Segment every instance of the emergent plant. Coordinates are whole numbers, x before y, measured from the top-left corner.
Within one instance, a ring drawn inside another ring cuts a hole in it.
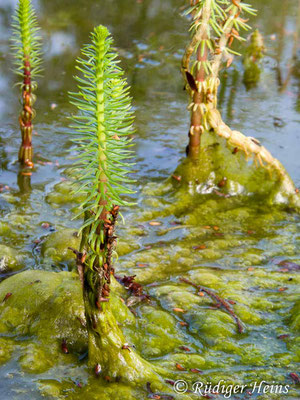
[[[78,165],[83,173],[79,180],[81,184],[79,191],[85,195],[85,199],[81,206],[80,214],[85,216],[82,228],[82,238],[81,251],[85,253],[85,288],[89,293],[89,300],[92,306],[102,310],[102,303],[108,301],[110,278],[112,271],[112,254],[115,241],[114,233],[115,223],[118,216],[120,205],[128,205],[128,201],[121,199],[122,195],[133,193],[131,189],[123,184],[133,183],[128,176],[132,165],[127,161],[131,154],[131,140],[129,136],[133,131],[133,114],[131,110],[131,101],[125,79],[116,59],[117,55],[111,48],[112,40],[107,29],[102,26],[98,26],[91,35],[92,44],[85,46],[82,51],[83,58],[77,58],[77,68],[82,74],[75,78],[78,83],[79,93],[70,93],[71,103],[78,108],[79,113],[73,116],[74,142],[77,146],[78,152]]]
[[[253,157],[255,164],[268,169],[271,175],[274,171],[284,191],[287,195],[295,196],[295,187],[291,179],[280,162],[271,155],[256,139],[245,136],[241,133],[233,130],[223,122],[222,118],[217,108],[217,91],[220,83],[219,74],[224,62],[226,67],[230,66],[237,52],[231,48],[234,40],[241,41],[246,40],[240,36],[240,31],[250,29],[246,19],[242,18],[243,13],[255,14],[255,10],[249,5],[240,0],[190,0],[190,6],[186,13],[192,17],[191,29],[192,33],[192,40],[186,49],[182,62],[182,70],[187,83],[187,88],[190,94],[191,100],[189,107],[191,111],[191,122],[189,134],[188,156],[198,161],[200,150],[200,140],[202,134],[212,132],[225,139],[228,145],[232,146],[234,155],[237,151],[242,151],[247,159]],[[194,54],[196,58],[192,64],[191,59]]]
[[[35,80],[41,73],[41,53],[40,49],[41,45],[40,38],[38,35],[39,30],[35,13],[30,0],[19,0],[13,17],[12,28],[13,32],[12,37],[12,49],[15,60],[15,73],[22,78],[19,84],[21,86],[22,100],[22,110],[19,118],[22,140],[19,152],[19,161],[23,166],[32,167],[33,165],[32,161],[33,157],[32,136],[33,126],[32,121],[35,116],[35,111],[32,107],[36,100],[36,97],[34,93],[37,88],[37,84]]]
[[[81,57],[76,61],[80,75],[75,78],[78,84],[78,93],[70,93],[71,103],[77,107],[79,113],[73,116],[73,141],[77,147],[78,157],[77,166],[81,171],[79,191],[86,197],[81,205],[79,214],[85,218],[81,228],[82,238],[79,251],[73,250],[77,256],[77,266],[82,283],[89,340],[89,361],[96,373],[105,372],[110,378],[121,376],[140,377],[141,359],[132,351],[124,350],[124,340],[111,309],[111,285],[113,277],[112,257],[116,243],[115,226],[120,207],[131,204],[122,197],[133,193],[128,186],[133,180],[127,176],[132,170],[132,164],[127,161],[132,156],[130,135],[133,131],[133,114],[127,84],[117,60],[117,55],[111,46],[113,42],[106,27],[98,26],[91,35],[91,44],[84,46]]]
[[[201,136],[205,129],[205,103],[209,102],[216,105],[217,97],[217,89],[219,85],[219,70],[224,56],[227,62],[227,67],[231,64],[234,54],[238,54],[231,47],[235,38],[240,41],[245,39],[238,34],[241,29],[248,30],[250,27],[245,19],[241,18],[241,12],[245,12],[253,14],[254,10],[248,5],[243,3],[238,0],[190,0],[190,7],[186,10],[185,14],[190,15],[192,19],[191,27],[192,37],[191,41],[187,47],[182,62],[182,69],[185,79],[187,80],[189,92],[192,100],[189,106],[191,113],[191,121],[189,133],[189,140],[188,153],[191,158],[197,159],[199,154]],[[191,60],[194,54],[195,59]]]

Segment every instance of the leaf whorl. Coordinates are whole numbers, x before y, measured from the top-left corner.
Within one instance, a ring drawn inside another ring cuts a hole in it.
[[[123,75],[123,71],[118,65],[117,54],[112,48],[113,41],[106,27],[98,26],[91,35],[91,44],[85,45],[81,52],[81,56],[77,60],[77,69],[81,74],[75,77],[78,89],[78,93],[69,93],[71,103],[77,107],[78,113],[72,116],[72,141],[77,145],[77,161],[75,166],[79,167],[81,171],[79,192],[83,194],[85,198],[80,207],[80,211],[77,216],[84,215],[85,219],[81,229],[88,228],[90,242],[95,241],[96,232],[103,223],[98,219],[104,210],[108,212],[116,205],[130,205],[122,196],[134,193],[128,186],[134,181],[128,177],[132,166],[127,160],[132,157],[130,136],[133,132],[133,113],[131,107],[131,99],[128,93],[129,89]]]
[[[38,33],[40,29],[38,26],[36,15],[31,3],[31,0],[19,0],[14,14],[12,20],[12,28],[11,47],[15,61],[15,73],[23,77],[24,64],[26,60],[30,63],[31,75],[33,79],[41,74],[42,70],[41,65],[42,62],[41,57],[41,39]]]

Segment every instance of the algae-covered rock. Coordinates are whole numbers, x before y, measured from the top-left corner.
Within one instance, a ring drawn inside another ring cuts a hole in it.
[[[141,311],[143,318],[139,321],[139,325],[142,330],[142,336],[139,345],[141,353],[146,357],[160,357],[173,351],[181,344],[183,344],[184,340],[183,335],[178,330],[175,318],[166,312],[152,308],[154,307],[146,306],[142,306]]]
[[[300,301],[297,301],[291,311],[289,321],[291,329],[296,332],[300,332]]]
[[[11,357],[13,350],[13,345],[12,341],[8,338],[1,338],[0,336],[0,365],[1,365],[7,362]]]
[[[49,352],[44,349],[39,345],[33,343],[24,347],[22,353],[21,357],[19,359],[19,363],[23,371],[30,373],[38,374],[46,371],[53,366],[53,359],[49,357]]]
[[[5,299],[0,305],[1,332],[12,337],[17,334],[21,336],[34,336],[41,344],[49,346],[48,349],[51,354],[60,353],[61,340],[66,340],[70,349],[74,352],[80,353],[86,350],[87,335],[86,335],[84,310],[79,280],[77,274],[66,272],[57,273],[35,270],[28,270],[13,276],[7,279],[0,284],[0,298]]]
[[[222,279],[218,276],[209,272],[205,271],[205,269],[196,271],[191,273],[191,278],[193,282],[199,285],[215,288],[222,286]]]
[[[10,247],[5,245],[0,245],[0,273],[6,272],[12,270],[16,270],[20,269],[24,267],[24,258],[21,254],[20,256],[17,251]]]
[[[73,229],[64,229],[51,233],[42,244],[41,252],[42,256],[46,258],[50,258],[56,262],[69,261],[74,262],[75,257],[72,251],[68,248],[70,247],[78,250],[80,244],[81,238],[77,231]]]
[[[74,193],[75,189],[75,185],[72,181],[64,180],[65,181],[59,183],[55,185],[52,191],[48,194],[46,199],[51,205],[55,207],[70,203],[75,203],[79,204],[83,202],[84,196],[80,193]]]
[[[18,360],[21,368],[27,373],[42,374],[51,368],[69,364],[80,365],[78,357],[86,353],[89,339],[87,332],[81,285],[77,274],[65,271],[60,273],[35,270],[29,270],[15,275],[7,279],[0,284],[0,296],[3,300],[0,306],[1,334],[5,334],[6,339],[0,343],[0,348],[5,345],[5,350],[0,350],[0,361],[5,362],[10,359],[13,346],[7,346],[7,340],[13,341],[17,333],[20,356]],[[89,365],[94,368],[95,362],[99,362],[103,369],[104,376],[122,381],[128,384],[135,382],[138,387],[145,386],[148,381],[152,383],[153,390],[166,391],[167,387],[163,380],[158,373],[164,374],[164,370],[146,361],[135,351],[123,347],[128,342],[123,333],[129,332],[132,339],[136,328],[134,316],[119,298],[118,293],[124,291],[113,279],[110,301],[106,310],[97,316],[101,331],[98,342],[89,347]],[[172,324],[174,319],[163,312],[153,314],[149,308],[145,310],[145,317],[150,316],[146,324],[154,326],[157,321],[162,321],[165,331],[171,335],[177,333]],[[60,398],[62,386],[56,382],[49,382],[45,385],[40,382],[40,389],[42,393]],[[141,335],[136,332],[136,344],[140,343]],[[106,399],[106,396],[98,395],[95,399]],[[169,339],[161,332],[164,340]]]
[[[139,245],[137,243],[120,240],[118,241],[117,252],[119,256],[122,256],[128,254],[135,250],[139,249]]]

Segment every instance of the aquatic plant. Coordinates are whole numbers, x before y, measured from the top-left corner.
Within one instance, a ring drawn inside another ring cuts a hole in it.
[[[41,43],[38,34],[39,29],[35,13],[30,0],[19,0],[16,9],[12,24],[12,49],[15,60],[15,73],[23,79],[19,83],[21,88],[22,98],[22,109],[19,118],[22,140],[19,152],[19,160],[22,165],[29,167],[33,167],[32,160],[33,156],[32,137],[33,126],[32,121],[35,116],[35,111],[32,107],[36,100],[36,97],[34,93],[37,88],[37,84],[34,79],[39,76],[41,72]]]
[[[220,83],[219,74],[222,66],[230,67],[235,56],[240,54],[231,48],[234,41],[246,41],[240,36],[240,31],[250,29],[246,19],[242,18],[243,14],[255,14],[255,10],[249,5],[240,0],[190,0],[190,6],[185,13],[192,18],[191,28],[192,34],[192,40],[187,47],[182,62],[182,70],[187,84],[186,86],[191,98],[191,102],[188,108],[191,110],[191,121],[189,133],[189,143],[187,151],[190,158],[197,161],[199,157],[201,136],[205,133],[214,133],[218,136],[225,139],[228,145],[232,147],[234,155],[238,150],[244,153],[247,160],[252,157],[256,165],[268,169],[271,177],[274,171],[282,191],[299,205],[299,196],[295,197],[296,189],[291,179],[280,162],[276,159],[261,145],[257,139],[245,136],[240,132],[233,130],[223,122],[221,115],[217,109],[217,99],[218,87]],[[196,57],[192,63],[192,56]]]
[[[256,85],[260,78],[261,72],[261,61],[264,56],[265,51],[264,38],[257,28],[249,37],[249,44],[247,47],[243,61],[244,67],[244,72],[243,81],[247,89],[248,89]]]
[[[77,58],[77,68],[82,74],[75,78],[78,83],[79,93],[70,93],[71,103],[78,108],[79,113],[73,116],[73,124],[71,128],[75,129],[73,141],[77,146],[78,152],[78,160],[77,165],[82,169],[82,175],[79,179],[81,184],[79,192],[85,195],[85,200],[81,205],[79,215],[84,215],[82,248],[87,250],[85,262],[87,266],[86,274],[93,274],[94,269],[98,270],[96,276],[86,281],[92,284],[91,288],[96,297],[93,302],[101,310],[101,303],[109,297],[109,286],[112,269],[112,254],[115,241],[114,233],[115,225],[119,210],[119,206],[130,204],[121,196],[131,194],[132,190],[123,184],[133,183],[128,174],[131,170],[131,164],[127,161],[131,154],[131,140],[129,136],[133,131],[133,114],[131,110],[131,101],[122,71],[118,66],[115,53],[111,48],[112,40],[106,28],[100,26],[91,34],[92,44],[84,47],[82,51],[83,58]]]
[[[219,71],[224,58],[228,68],[232,62],[234,55],[239,54],[231,48],[234,40],[242,41],[246,40],[239,35],[240,29],[249,30],[250,26],[246,23],[247,21],[240,16],[242,12],[254,14],[254,10],[249,5],[244,3],[239,0],[190,0],[190,7],[186,10],[185,14],[190,15],[192,20],[190,29],[192,33],[192,40],[186,48],[182,63],[182,69],[192,101],[189,106],[191,113],[191,123],[189,133],[189,139],[188,154],[193,158],[198,158],[201,136],[207,128],[205,124],[206,103],[217,104],[217,91],[219,84]],[[191,60],[194,55],[196,60]]]
[[[73,141],[77,147],[78,157],[77,165],[81,172],[79,192],[85,196],[78,215],[85,217],[81,228],[82,238],[79,251],[73,250],[77,257],[77,266],[82,283],[89,340],[89,361],[97,375],[102,372],[111,378],[121,377],[130,382],[146,376],[151,377],[153,373],[147,363],[128,347],[111,309],[110,293],[113,276],[112,260],[116,243],[115,226],[120,206],[130,205],[123,197],[133,192],[128,186],[133,180],[127,176],[132,170],[132,164],[127,161],[132,156],[130,135],[133,131],[133,113],[131,109],[131,99],[128,93],[129,89],[123,76],[123,72],[118,65],[117,54],[112,48],[113,41],[107,29],[101,25],[96,27],[91,35],[91,44],[84,46],[81,57],[77,59],[77,68],[81,74],[75,78],[79,89],[78,93],[70,93],[71,103],[77,107],[79,113],[73,116]]]

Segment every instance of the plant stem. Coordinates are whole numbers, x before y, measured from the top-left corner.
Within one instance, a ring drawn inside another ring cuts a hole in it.
[[[197,60],[199,64],[196,65],[195,82],[199,90],[193,91],[192,100],[193,104],[191,114],[191,120],[189,133],[188,156],[195,161],[198,160],[199,156],[201,140],[201,135],[203,132],[203,117],[200,106],[203,102],[203,93],[201,89],[201,83],[205,81],[206,75],[203,63],[207,61],[208,53],[208,49],[205,41],[207,38],[207,33],[209,25],[209,21],[211,14],[211,0],[206,0],[205,4],[203,5],[200,26],[197,30],[190,43],[187,47],[182,62],[182,68],[183,72],[190,71],[190,59],[197,46]],[[204,45],[204,52],[202,48],[202,40]]]
[[[107,209],[107,199],[104,198],[107,191],[106,158],[105,152],[107,147],[107,142],[105,126],[104,71],[105,41],[106,35],[99,35],[97,42],[96,52],[95,79],[96,86],[95,91],[96,96],[97,118],[98,166],[99,173],[100,172],[97,191],[100,195],[99,206],[99,217],[94,223],[98,223],[95,232],[97,237],[93,245],[88,238],[94,225],[88,226],[83,232],[80,252],[76,253],[77,257],[77,266],[79,274],[83,287],[83,292],[89,339],[89,357],[91,364],[99,363],[104,361],[99,357],[99,337],[103,329],[102,325],[103,318],[100,314],[105,314],[109,312],[109,305],[110,287],[112,270],[112,251],[114,247],[116,238],[114,235],[115,224],[118,216],[119,207],[115,206],[110,210]],[[90,256],[90,263],[85,264],[86,253],[91,250],[94,256]],[[91,217],[91,212],[87,212],[85,217],[85,221]]]
[[[107,177],[105,173],[106,161],[105,149],[106,151],[106,139],[104,123],[104,115],[105,111],[104,98],[104,68],[103,57],[105,50],[105,38],[101,37],[96,53],[97,66],[96,69],[97,82],[96,91],[97,117],[97,126],[98,142],[99,158],[98,162],[100,174],[99,181],[99,193],[102,193],[102,197],[100,198],[99,205],[102,209],[99,219],[100,222],[96,231],[99,236],[104,229],[104,222],[107,217],[107,210],[106,208],[107,202],[103,197],[106,190]],[[102,292],[104,284],[109,285],[110,281],[110,277],[105,270],[104,272],[102,266],[107,265],[106,255],[107,247],[107,235],[104,235],[104,239],[100,246],[101,255],[95,259],[94,267],[98,275],[97,279],[96,296],[96,305],[101,308],[100,304],[101,298],[105,298],[109,296],[102,296]],[[109,288],[107,285],[106,289],[109,293]],[[102,261],[100,259],[102,255]]]
[[[22,165],[27,166],[31,166],[33,154],[32,140],[32,136],[33,126],[32,121],[34,112],[32,108],[33,99],[32,92],[31,67],[30,63],[29,56],[25,56],[24,67],[24,75],[22,89],[22,111],[19,118],[22,140],[19,152],[19,160]]]
[[[193,103],[194,103],[191,114],[191,121],[189,133],[188,156],[194,160],[198,160],[199,156],[201,141],[201,135],[203,132],[202,120],[203,118],[200,106],[203,102],[203,98],[204,96],[203,91],[194,91],[193,98]],[[197,82],[201,83],[205,81],[206,74],[203,66],[199,67],[201,68],[197,68],[196,77],[195,81],[197,86]],[[206,45],[205,47],[204,53],[205,54],[201,55],[201,46],[198,46],[197,55],[197,62],[204,62],[207,60],[208,50]]]
[[[218,303],[225,308],[235,321],[237,325],[238,331],[239,333],[243,333],[244,331],[243,325],[228,303],[228,302],[221,298],[221,297],[210,290],[200,285],[195,284],[195,283],[185,278],[181,277],[180,280],[181,281],[194,287],[198,290],[206,293]]]

